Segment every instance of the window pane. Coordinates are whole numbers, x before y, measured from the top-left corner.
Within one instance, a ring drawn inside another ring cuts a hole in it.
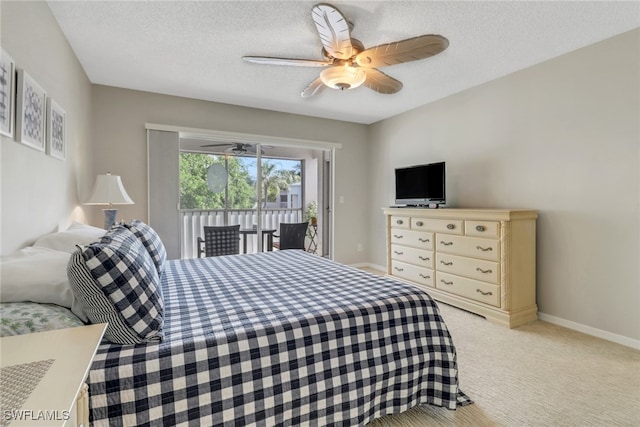
[[[274,159],[263,159],[262,164],[262,186],[263,208],[301,208],[302,181],[301,178],[302,162],[298,160]]]
[[[227,156],[229,179],[228,185],[229,197],[229,209],[254,209],[257,200],[255,186],[256,186],[255,175],[255,159],[253,162],[253,166],[251,166],[251,158],[238,156]]]
[[[180,152],[180,209],[224,209],[225,203],[225,190],[215,193],[209,190],[207,182],[207,172],[209,167],[214,164],[220,164],[224,167],[224,158],[220,156],[196,153]]]
[[[255,209],[257,200],[256,189],[256,159],[252,157],[230,156],[184,152],[180,152],[180,208],[205,210],[224,209],[226,204],[228,209]],[[301,208],[302,192],[301,174],[302,160],[262,159],[262,186],[263,208],[280,208],[297,209]],[[221,165],[215,169],[214,179],[215,185],[208,182],[208,170],[214,165]],[[226,186],[219,182],[225,176],[220,176],[221,171],[226,174]]]

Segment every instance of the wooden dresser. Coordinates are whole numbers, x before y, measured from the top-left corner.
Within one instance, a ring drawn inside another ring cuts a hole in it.
[[[424,288],[435,299],[484,316],[487,320],[512,328],[537,319],[536,290],[536,226],[537,212],[531,210],[386,208],[387,240],[387,274]]]

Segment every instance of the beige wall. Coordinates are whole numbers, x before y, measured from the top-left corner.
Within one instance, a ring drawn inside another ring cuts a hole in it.
[[[93,174],[87,161],[91,156],[90,116],[91,102],[91,85],[45,2],[13,2],[1,1],[0,5],[1,23],[0,44],[15,61],[17,67],[27,71],[67,113],[67,152],[65,161],[58,160],[3,136],[0,144],[1,184],[1,253],[6,254],[33,242],[39,236],[68,226],[72,219],[83,220],[83,210],[78,208],[78,191],[90,191],[93,178],[86,180]]]
[[[640,188],[640,30],[635,30],[373,125],[370,129],[372,154],[372,185],[370,209],[373,215],[370,232],[372,236],[371,260],[376,264],[385,265],[385,236],[381,207],[394,203],[394,167],[445,160],[447,164],[448,207],[534,208],[538,210],[538,308],[548,315],[636,340],[640,340],[640,212],[639,208]]]
[[[356,252],[356,245],[367,238],[367,226],[368,206],[365,201],[362,190],[367,187],[364,158],[367,130],[365,125],[288,114],[117,88],[95,85],[93,89],[93,117],[94,168],[101,173],[108,171],[121,176],[128,193],[136,205],[119,206],[119,216],[126,219],[137,218],[145,220],[147,216],[147,180],[145,123],[152,123],[184,127],[341,143],[343,147],[336,152],[336,194],[344,197],[344,202],[335,206],[335,259],[347,263],[357,263],[367,261],[365,252]],[[102,214],[98,208],[94,208],[92,222],[97,225],[101,224]]]

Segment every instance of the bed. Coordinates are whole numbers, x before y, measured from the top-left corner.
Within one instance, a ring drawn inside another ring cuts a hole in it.
[[[166,261],[158,278],[158,291],[163,302],[161,335],[136,344],[118,344],[102,341],[88,377],[92,426],[217,425],[232,426],[321,425],[363,425],[383,415],[402,412],[419,404],[430,404],[452,409],[472,402],[459,388],[455,348],[436,304],[426,293],[412,286],[389,278],[377,276],[299,250]]]

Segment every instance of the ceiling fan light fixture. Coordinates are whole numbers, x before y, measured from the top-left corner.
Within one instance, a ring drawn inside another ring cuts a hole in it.
[[[366,79],[366,74],[363,70],[356,67],[348,66],[336,66],[327,68],[320,73],[320,78],[324,84],[333,89],[344,90],[356,88],[362,85]]]

